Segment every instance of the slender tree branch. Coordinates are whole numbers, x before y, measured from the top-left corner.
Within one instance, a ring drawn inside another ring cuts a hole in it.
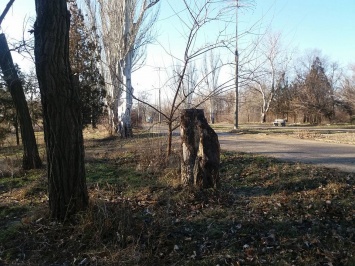
[[[15,0],[10,0],[8,4],[6,6],[3,12],[0,17],[0,26],[2,22],[8,12]]]

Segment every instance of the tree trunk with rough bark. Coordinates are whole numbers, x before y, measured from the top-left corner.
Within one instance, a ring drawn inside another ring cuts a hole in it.
[[[194,169],[197,155],[199,147],[199,136],[198,131],[196,125],[196,115],[197,111],[201,111],[203,110],[189,109],[184,109],[181,114],[181,125],[180,132],[182,144],[181,175],[181,180],[183,184],[189,186],[193,186],[195,182],[194,181]]]
[[[172,121],[169,121],[168,124],[168,139],[167,152],[167,156],[168,158],[171,154],[172,150],[172,144],[173,130]]]
[[[191,186],[196,186],[200,188],[213,188],[218,187],[220,179],[219,176],[220,152],[220,147],[217,134],[215,132],[208,124],[203,111],[198,109],[184,109],[181,114],[181,129],[182,151],[181,174],[181,180],[184,185]]]
[[[69,58],[69,35],[70,15],[67,7],[66,0],[35,0],[37,17],[35,25],[35,51],[36,69],[41,95],[47,156],[47,169],[49,188],[49,203],[52,219],[65,220],[77,212],[85,209],[88,204],[88,198],[84,162],[84,151],[82,129],[82,120],[80,108],[79,92],[72,79]]]
[[[23,159],[22,168],[26,170],[40,168],[42,164],[39,154],[30,114],[21,81],[18,76],[7,42],[6,38],[4,34],[0,34],[0,66],[6,83],[10,91],[17,113],[20,124],[21,135],[22,139],[23,149]]]
[[[200,188],[215,188],[219,186],[220,179],[219,175],[220,155],[220,147],[217,134],[215,132],[209,125],[204,115],[203,110],[200,110],[203,112],[197,112],[196,119],[196,125],[198,130],[199,138],[199,149],[197,155],[197,160],[195,161],[194,172],[194,176],[195,184]]]
[[[16,115],[15,120],[13,126],[14,124],[15,129],[16,141],[16,145],[19,146],[20,144],[19,128],[18,121],[18,115]]]

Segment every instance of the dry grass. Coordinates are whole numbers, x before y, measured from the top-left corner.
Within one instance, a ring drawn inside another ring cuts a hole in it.
[[[86,212],[78,214],[70,223],[62,224],[50,220],[48,215],[45,172],[41,170],[26,172],[17,178],[6,177],[0,178],[0,264],[9,265],[355,265],[355,175],[308,165],[286,163],[264,157],[223,151],[221,169],[222,185],[219,190],[189,190],[179,186],[179,145],[175,142],[175,155],[165,159],[165,137],[136,138],[127,140],[98,135],[86,137],[86,164],[90,204]]]
[[[355,145],[355,133],[353,132],[345,132],[329,131],[323,132],[325,131],[309,130],[301,130],[293,132],[293,134],[289,134],[288,137],[295,137],[301,139],[308,139],[327,142],[333,143],[348,144]]]

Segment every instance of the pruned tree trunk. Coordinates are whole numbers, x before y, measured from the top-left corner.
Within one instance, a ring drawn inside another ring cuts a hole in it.
[[[181,114],[181,128],[182,150],[181,177],[183,185],[192,186],[194,185],[200,188],[213,188],[218,186],[220,180],[219,175],[220,153],[220,147],[217,134],[215,132],[208,124],[203,111],[199,109],[184,109]]]
[[[200,110],[203,112],[197,112],[196,120],[199,137],[199,148],[197,156],[197,161],[195,161],[194,174],[194,179],[197,186],[201,188],[209,188],[218,187],[220,179],[219,175],[220,155],[220,147],[217,134],[215,132],[209,125],[204,115],[203,110]]]
[[[10,91],[17,113],[20,124],[21,135],[22,139],[23,149],[23,161],[22,165],[23,169],[34,169],[39,168],[43,165],[39,156],[38,149],[30,115],[21,80],[19,78],[15,67],[12,58],[7,42],[6,38],[4,34],[0,34],[0,66],[6,83]]]
[[[181,173],[181,180],[183,184],[189,186],[193,186],[195,182],[194,177],[194,169],[198,151],[199,147],[199,134],[196,123],[196,118],[197,112],[204,110],[190,109],[186,109],[181,112],[181,125],[180,132],[182,144],[182,150]]]
[[[57,0],[53,1],[43,0],[36,0],[36,7],[37,17],[35,25],[35,51],[36,69],[41,95],[47,156],[47,169],[49,188],[49,203],[52,219],[65,220],[72,215],[86,208],[88,204],[88,196],[86,184],[84,161],[84,151],[82,129],[82,121],[78,88],[73,84],[69,60],[69,35],[70,15],[67,9],[66,0]]]

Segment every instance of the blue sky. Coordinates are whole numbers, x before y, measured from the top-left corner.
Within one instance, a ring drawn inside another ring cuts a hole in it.
[[[308,49],[318,49],[335,61],[339,61],[344,64],[355,62],[355,0],[341,0],[337,1],[329,0],[250,0],[254,4],[252,8],[240,10],[239,17],[240,31],[260,20],[263,28],[270,27],[272,31],[281,32],[285,40],[288,44],[299,48],[300,53]],[[162,0],[160,16],[162,20],[158,27],[164,37],[169,36],[169,41],[173,40],[176,33],[172,28],[179,28],[174,23],[174,18],[165,19],[171,16],[170,5],[179,10],[179,5],[177,0]],[[249,0],[239,0],[243,3]]]
[[[253,13],[245,13],[246,19],[253,19],[253,17],[261,17],[265,15],[265,23],[271,22],[271,26],[273,30],[282,32],[290,44],[298,47],[300,52],[309,49],[317,49],[321,50],[323,54],[329,56],[332,60],[337,61],[343,64],[351,63],[355,63],[355,0],[340,0],[338,1],[328,0],[259,0]]]
[[[355,0],[341,0],[337,1],[325,0],[255,0],[250,8],[240,10],[238,20],[239,33],[243,32],[256,23],[253,33],[260,33],[264,32],[268,29],[273,32],[281,32],[283,45],[287,46],[291,51],[296,49],[297,53],[292,56],[295,58],[300,57],[307,51],[316,49],[321,51],[322,55],[328,57],[331,61],[335,61],[339,62],[341,66],[345,67],[350,63],[355,64]],[[165,48],[173,51],[175,56],[181,59],[183,56],[184,41],[180,35],[182,24],[176,17],[172,16],[171,8],[178,10],[183,10],[182,4],[176,0],[161,0],[160,20],[157,26],[159,33],[160,42],[164,44]],[[165,66],[171,64],[171,58],[164,60],[164,64],[161,63],[161,58],[163,58],[161,46],[155,45],[149,49],[148,64],[155,66]],[[144,81],[152,79],[152,75],[148,70],[146,75],[143,70],[140,74],[142,78],[137,77],[138,83]],[[152,85],[135,84],[136,88],[146,86],[146,88],[158,87],[157,81]],[[249,35],[245,35],[240,43],[247,43],[251,37]],[[235,22],[230,24],[229,32],[233,34],[235,30]],[[208,37],[213,37],[213,29],[211,29],[204,34]],[[234,70],[226,72],[222,71],[226,76],[233,75]],[[155,71],[153,75],[157,75],[156,69],[151,68],[150,71]],[[243,3],[249,0],[240,0]],[[234,19],[234,13],[230,15]]]
[[[22,39],[23,29],[24,20],[28,20],[32,16],[33,19],[35,16],[35,3],[34,5],[35,0],[15,0],[11,8],[7,14],[1,26],[1,33],[4,33],[6,35],[8,43],[10,44],[17,41]],[[28,70],[29,66],[32,66],[32,61],[28,58],[21,56],[14,52],[12,52],[14,63],[19,64],[22,70]],[[1,14],[9,0],[0,0],[0,10]],[[28,35],[27,29],[31,24],[30,22],[24,34]]]
[[[293,47],[297,47],[300,53],[308,49],[318,49],[322,51],[323,55],[329,56],[333,61],[339,61],[344,67],[349,63],[355,63],[355,0],[338,0],[340,1],[329,0],[254,0],[254,8],[239,11],[239,18],[240,30],[260,20],[262,21],[262,27],[266,28],[270,26],[273,31],[281,32],[287,44]],[[35,12],[34,7],[34,0],[16,0],[12,8],[3,23],[2,30],[8,37],[18,39],[21,35],[23,20],[25,16],[34,16]],[[169,39],[170,45],[178,44],[177,33],[178,25],[174,25],[174,18],[165,19],[171,15],[169,9],[170,5],[178,8],[179,4],[178,0],[161,0],[160,23],[157,25],[162,38]],[[9,0],[0,0],[0,10],[2,11]],[[23,60],[22,58],[15,56],[16,60]]]

